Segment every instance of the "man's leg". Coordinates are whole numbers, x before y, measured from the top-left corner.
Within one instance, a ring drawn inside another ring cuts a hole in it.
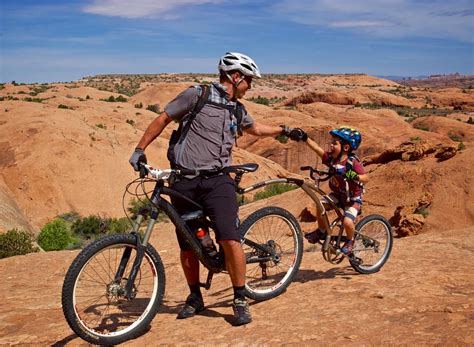
[[[229,273],[233,287],[240,287],[245,285],[245,280],[246,262],[245,255],[241,246],[240,242],[233,240],[223,240],[219,242],[224,249],[225,257],[226,268]]]
[[[220,243],[224,249],[226,269],[229,273],[233,287],[234,293],[233,305],[235,320],[234,325],[243,325],[251,322],[252,320],[248,304],[245,298],[245,283],[246,261],[244,252],[239,241],[233,240],[221,240]]]

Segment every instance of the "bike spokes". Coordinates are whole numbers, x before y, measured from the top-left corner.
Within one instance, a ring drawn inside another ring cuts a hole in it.
[[[125,295],[125,289],[130,271],[137,254],[136,248],[124,245],[116,245],[102,250],[93,256],[83,268],[76,281],[74,291],[74,305],[77,316],[86,329],[90,330],[97,334],[111,335],[130,328],[139,321],[150,305],[157,282],[156,271],[152,261],[145,255],[141,267],[133,285],[128,300]],[[123,260],[128,257],[128,261]]]

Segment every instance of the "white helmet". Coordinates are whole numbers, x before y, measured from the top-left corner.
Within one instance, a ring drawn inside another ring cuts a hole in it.
[[[226,74],[230,71],[236,70],[239,71],[246,76],[261,78],[261,75],[258,67],[254,61],[249,57],[240,53],[236,53],[228,52],[220,59],[218,67],[219,71],[225,72]]]

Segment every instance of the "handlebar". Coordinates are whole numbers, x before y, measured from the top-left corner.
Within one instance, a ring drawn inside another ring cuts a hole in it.
[[[299,168],[301,169],[299,170],[306,171],[310,170],[310,176],[313,180],[321,182],[325,181],[331,178],[333,174],[329,171],[319,170],[310,166],[304,166]],[[315,177],[315,173],[318,176],[320,177]]]
[[[166,169],[160,170],[162,169],[155,168],[143,162],[139,162],[140,172],[140,178],[145,178],[149,173],[153,179],[160,180],[168,180],[171,174],[182,175],[194,175],[198,174],[198,170],[182,169]]]

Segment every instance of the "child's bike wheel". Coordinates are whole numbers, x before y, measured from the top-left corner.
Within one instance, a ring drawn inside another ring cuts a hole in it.
[[[393,237],[390,223],[383,217],[379,215],[373,214],[362,219],[356,226],[355,241],[352,253],[349,257],[350,265],[358,272],[364,274],[371,274],[379,271],[389,258],[391,252],[393,241]]]

